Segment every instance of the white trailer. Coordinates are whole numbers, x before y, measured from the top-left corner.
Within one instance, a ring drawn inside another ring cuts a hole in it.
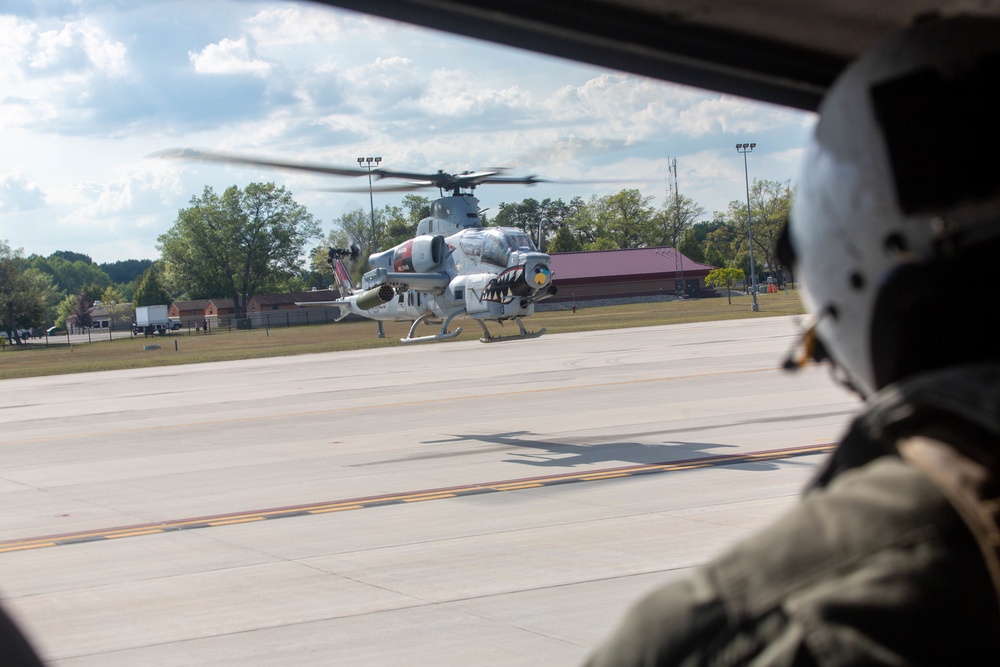
[[[133,333],[148,336],[154,334],[166,334],[170,331],[181,329],[181,321],[168,318],[168,305],[153,305],[136,307],[136,316],[133,325]]]

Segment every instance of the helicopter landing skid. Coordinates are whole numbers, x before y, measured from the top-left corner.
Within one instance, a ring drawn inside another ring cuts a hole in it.
[[[403,343],[427,342],[431,341],[446,340],[458,336],[462,331],[461,327],[449,332],[448,328],[451,322],[459,313],[454,313],[447,318],[444,322],[439,333],[427,336],[415,337],[413,335],[418,325],[434,315],[431,313],[426,313],[414,321],[408,333],[407,337],[399,339]]]
[[[520,318],[513,320],[518,324],[520,331],[518,335],[498,336],[491,335],[483,320],[477,320],[484,331],[484,337],[480,338],[480,342],[487,343],[537,338],[543,335],[547,331],[544,327],[537,331],[527,331]]]

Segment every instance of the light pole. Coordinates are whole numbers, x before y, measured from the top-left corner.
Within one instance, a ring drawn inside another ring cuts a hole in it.
[[[372,253],[377,252],[376,232],[374,215],[373,194],[373,189],[371,175],[372,163],[377,167],[383,158],[379,157],[358,157],[357,160],[360,166],[367,165],[370,197],[371,224],[372,238]]]
[[[368,170],[369,189],[370,197],[371,231],[372,235],[371,243],[372,243],[371,255],[378,251],[377,245],[375,221],[374,215],[373,188],[371,175],[372,163],[377,167],[383,158],[380,157],[358,157],[357,159],[359,166],[366,165]],[[385,338],[384,329],[382,321],[378,320],[378,338]]]
[[[750,209],[750,200],[747,159],[746,155],[754,149],[756,145],[755,143],[743,143],[741,144],[736,144],[736,150],[743,155],[744,159],[747,203],[748,234],[750,251],[751,284],[752,292],[752,312],[758,312],[759,308],[757,297],[757,281],[754,264],[753,253],[752,223]]]

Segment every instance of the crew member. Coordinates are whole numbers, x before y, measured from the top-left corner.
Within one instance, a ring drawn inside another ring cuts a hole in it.
[[[618,630],[589,657],[588,665],[999,665],[1000,657],[1000,345],[980,287],[992,283],[1000,250],[1000,116],[993,96],[1000,85],[1000,20],[978,16],[926,20],[867,52],[845,70],[826,95],[794,198],[789,228],[781,245],[785,260],[802,280],[804,302],[815,320],[794,367],[808,358],[832,362],[837,376],[864,396],[866,406],[796,508],[769,528],[734,547],[687,578],[654,591],[629,612]]]

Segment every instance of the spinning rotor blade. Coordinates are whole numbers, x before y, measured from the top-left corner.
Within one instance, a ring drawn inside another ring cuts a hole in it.
[[[429,188],[454,191],[456,195],[462,189],[471,189],[484,184],[531,185],[542,183],[567,184],[635,183],[644,179],[553,180],[540,178],[534,175],[510,177],[500,175],[506,170],[500,167],[478,172],[469,171],[457,174],[452,174],[439,171],[433,174],[414,172],[397,171],[379,168],[369,170],[365,168],[331,166],[313,163],[288,161],[266,158],[258,158],[234,154],[186,148],[172,148],[152,153],[149,157],[206,161],[227,164],[238,164],[299,171],[336,176],[355,177],[371,174],[379,180],[389,178],[410,181],[406,184],[395,186],[379,186],[371,189],[380,192],[406,192]],[[354,188],[323,188],[322,190],[337,192],[368,192],[369,188],[358,187]],[[659,180],[659,176],[648,181]]]
[[[153,153],[147,157],[195,160],[223,163],[248,165],[304,171],[308,172],[351,177],[366,175],[369,170],[347,167],[337,167],[308,163],[289,162],[277,160],[263,159],[231,154],[198,150],[187,148],[172,148]],[[373,175],[379,170],[372,170]]]
[[[433,187],[437,187],[432,183],[428,182],[405,185],[392,186],[390,185],[367,187],[324,188],[317,188],[316,191],[347,193],[368,193],[370,189],[374,193],[385,192],[410,192]]]

